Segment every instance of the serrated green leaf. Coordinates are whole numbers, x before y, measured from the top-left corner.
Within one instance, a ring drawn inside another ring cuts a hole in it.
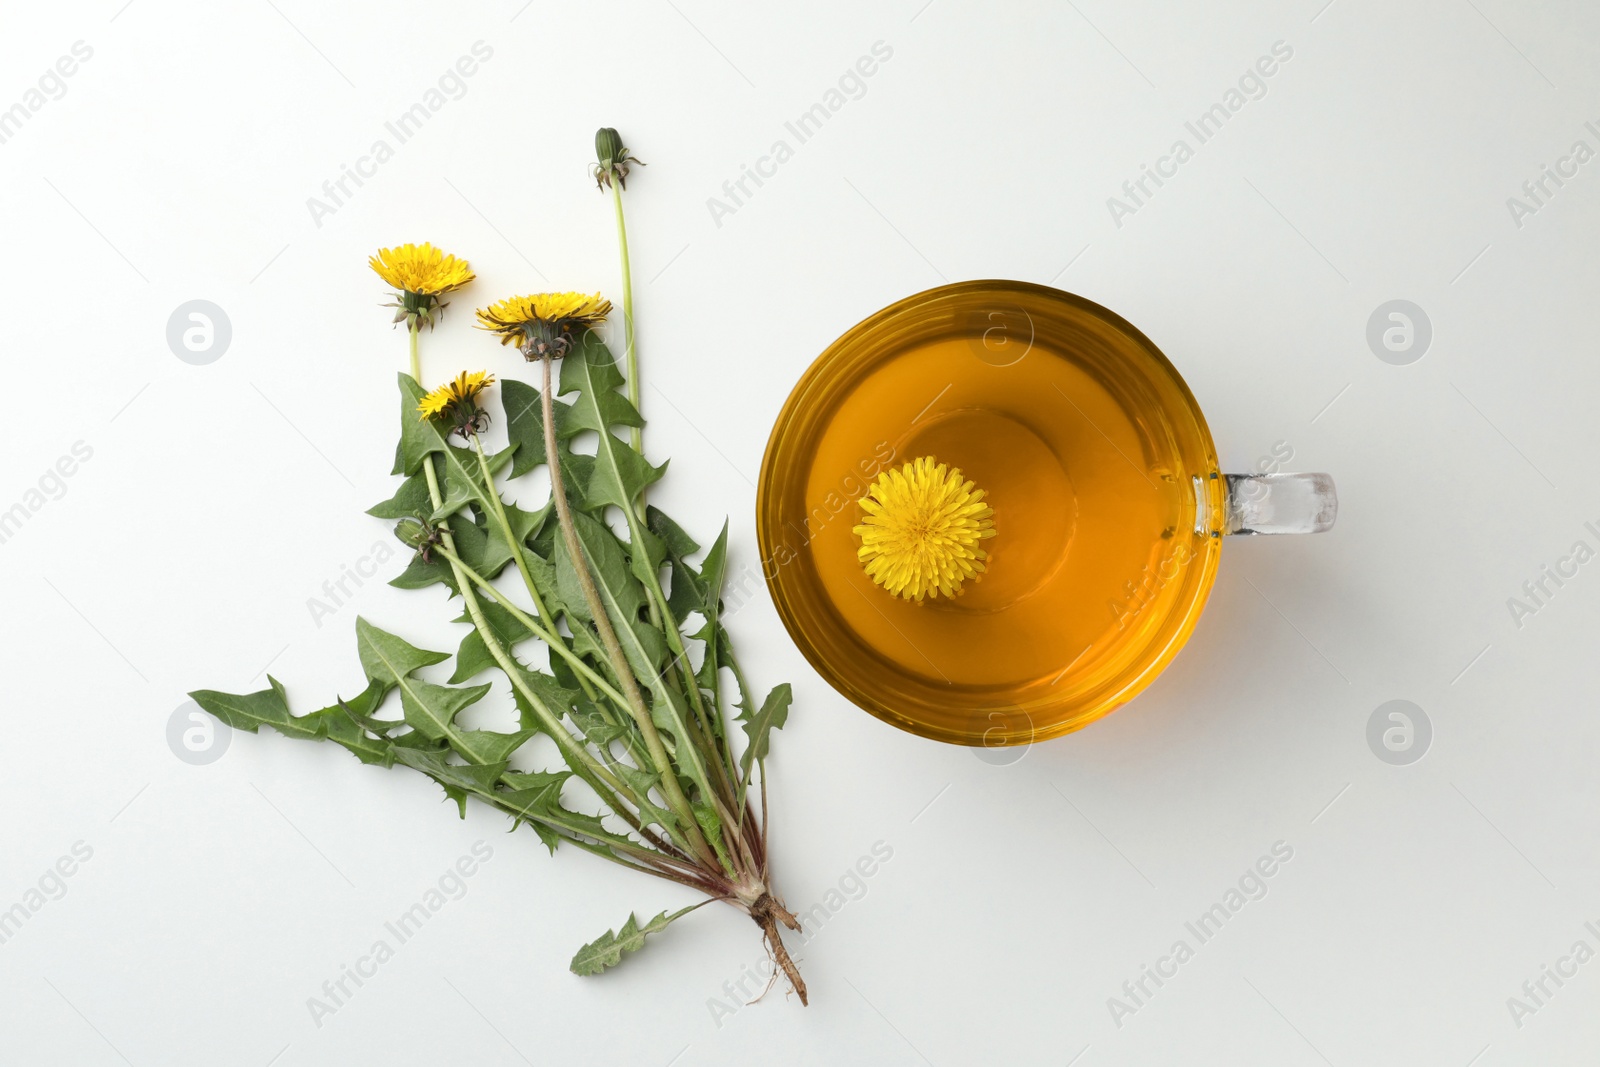
[[[450,517],[469,505],[479,508],[483,515],[488,515],[494,506],[488,494],[497,490],[486,484],[477,455],[470,449],[451,446],[443,466],[444,470],[443,501],[429,516],[434,522]],[[517,446],[513,445],[487,457],[491,475],[497,474],[510,465]]]
[[[426,562],[418,555],[413,554],[407,568],[387,583],[395,588],[410,589],[421,589],[437,584],[444,584],[453,596],[459,595],[460,591],[454,578],[449,562],[439,555],[434,555]]]
[[[406,518],[425,519],[433,510],[424,473],[419,473],[406,479],[392,497],[369,508],[366,513],[377,518],[395,520]]]
[[[641,618],[646,600],[643,588],[627,564],[626,551],[614,533],[597,519],[575,512],[574,526],[595,578],[600,600],[611,622],[630,668],[651,693],[650,714],[658,730],[679,741],[671,753],[681,768],[705,795],[712,791],[705,765],[692,736],[686,699],[664,676],[668,650],[664,635]],[[587,621],[590,614],[564,543],[557,557],[558,581],[570,611]]]
[[[712,617],[721,618],[721,599],[726,579],[727,563],[728,526],[726,519],[718,536],[704,558],[700,571],[700,576],[705,605]]]
[[[643,419],[619,389],[625,383],[609,350],[594,332],[587,331],[577,346],[561,362],[561,392],[579,394],[570,409],[572,425],[597,432],[598,440],[593,469],[583,488],[583,496],[591,509],[608,505],[628,507],[647,486],[663,477],[667,464],[655,467],[612,433],[612,427],[643,426]]]
[[[461,818],[465,819],[466,801],[469,795],[487,795],[492,792],[494,784],[509,766],[504,762],[486,765],[461,765],[448,763],[440,750],[419,749],[395,746],[396,760],[431,777],[443,788],[448,798],[457,803]]]
[[[291,713],[284,690],[279,682],[269,674],[269,688],[255,693],[238,695],[202,689],[188,694],[202,708],[232,728],[254,733],[264,724],[287,737],[305,739],[318,739],[326,735],[326,718],[317,713],[297,717]]]
[[[685,558],[699,551],[699,546],[688,533],[664,512],[652,504],[646,508],[646,523],[665,543],[669,552],[675,557]]]
[[[505,412],[508,440],[518,445],[510,476],[518,477],[548,462],[544,438],[542,404],[540,391],[527,383],[514,379],[504,379],[500,382],[502,404]],[[582,429],[571,424],[568,405],[552,397],[552,405],[558,441],[567,441]]]
[[[519,661],[513,660],[520,679],[545,705],[558,720],[563,714],[581,695],[577,689],[568,687],[552,675],[527,667]],[[542,722],[521,691],[514,687],[513,696],[520,715],[522,728],[531,731],[543,730]]]
[[[497,792],[496,796],[516,811],[513,829],[522,822],[531,825],[553,855],[561,840],[561,835],[547,825],[538,821],[538,817],[553,808],[558,808],[561,790],[566,780],[571,776],[569,772],[544,772],[526,773],[510,772],[502,776],[502,780],[509,788]]]
[[[560,795],[560,789],[572,776],[571,772],[563,771],[514,772],[510,770],[502,776],[501,781],[514,793],[520,794],[530,791],[536,792],[547,800],[558,800]]]
[[[522,729],[511,732],[501,732],[485,730],[466,730],[461,732],[457,751],[473,761],[490,764],[506,760],[538,731],[530,729]]]
[[[546,824],[536,821],[527,823],[546,846],[552,856],[564,838],[561,834]],[[513,830],[519,824],[513,823]]]
[[[395,747],[393,742],[368,735],[347,718],[343,719],[329,717],[327,721],[328,739],[338,744],[354,755],[364,764],[388,767],[393,765]]]
[[[397,450],[393,474],[413,475],[419,472],[424,456],[445,450],[449,445],[434,422],[420,418],[417,405],[427,393],[410,375],[402,372],[398,376],[401,399],[401,435]]]
[[[569,427],[573,433],[585,430],[601,431],[609,427],[643,427],[645,423],[640,413],[623,393],[625,382],[614,356],[596,332],[586,329],[560,363],[559,395],[579,394],[569,405]]]
[[[454,725],[454,719],[460,711],[481,699],[490,689],[489,684],[458,688],[433,684],[409,677],[401,681],[402,706],[406,721],[410,726],[431,740],[448,740],[458,751],[464,733]]]
[[[586,976],[597,974],[620,963],[624,954],[637,952],[643,946],[646,936],[661,932],[672,922],[701,905],[696,904],[671,913],[663,912],[642,926],[638,924],[635,916],[631,913],[620,931],[609,930],[598,939],[582,947],[572,959],[570,968],[575,975]]]
[[[378,628],[359,616],[355,622],[359,657],[368,680],[392,686],[398,684],[408,675],[422,667],[441,662],[449,658],[448,654],[420,649],[401,638]]]
[[[449,681],[450,685],[462,683],[497,665],[469,611],[454,621],[474,627],[464,638],[456,655],[456,667]],[[510,652],[519,644],[532,636],[532,631],[497,603],[486,597],[480,600],[479,605],[488,628],[505,651]]]
[[[510,557],[499,538],[491,539],[484,526],[469,519],[464,515],[459,515],[450,520],[449,525],[457,554],[467,566],[486,578],[492,578],[503,570]],[[440,555],[434,558],[448,569],[450,565]]]
[[[514,558],[511,544],[507,540],[497,519],[485,516],[475,528],[479,529],[484,540],[481,550],[475,547],[464,553],[458,545],[458,552],[466,564],[481,575],[492,578],[500,573]],[[528,545],[529,540],[536,535],[547,519],[553,507],[548,501],[540,510],[533,512],[525,511],[510,503],[503,504],[507,514],[507,521],[526,558],[536,554]],[[451,528],[473,525],[458,518]]]
[[[590,743],[604,751],[612,743],[628,736],[634,731],[631,721],[618,720],[603,713],[594,702],[587,700],[576,700],[572,706],[571,715],[574,722]]]
[[[318,713],[325,718],[327,738],[342,746],[365,764],[388,767],[394,763],[393,743],[384,735],[396,724],[379,722],[373,717],[392,687],[372,681],[365,690],[349,701],[340,700]],[[369,736],[369,724],[377,727],[378,736]]]
[[[691,810],[706,840],[711,843],[718,858],[725,869],[731,874],[733,866],[724,844],[723,823],[711,804],[705,801],[696,801],[691,806]]]
[[[494,795],[499,802],[515,809],[515,816],[519,821],[528,822],[537,830],[543,825],[586,836],[600,842],[624,842],[628,840],[607,830],[600,817],[567,809],[560,804],[561,789],[569,775],[565,772],[537,772],[531,773],[511,772],[502,776],[502,781],[508,788],[497,791]],[[552,853],[559,842],[560,835],[540,832],[540,836]]]
[[[785,724],[792,697],[791,685],[783,682],[770,692],[757,712],[752,715],[747,713],[739,717],[747,734],[748,742],[740,762],[744,777],[748,779],[752,762],[765,758],[768,752],[771,732],[780,728]]]
[[[644,822],[658,824],[673,832],[679,825],[679,821],[672,812],[657,805],[650,799],[650,793],[660,785],[660,777],[656,774],[619,761],[610,764],[611,770],[620,777],[641,800],[639,811]]]
[[[629,567],[626,551],[614,533],[600,521],[581,513],[574,513],[574,526],[594,577],[601,600],[636,677],[648,685],[657,678],[666,656],[667,648],[663,635],[640,618],[646,604],[644,588]],[[558,590],[568,612],[584,622],[592,621],[591,612],[563,540],[557,552],[556,566]]]
[[[646,529],[638,530],[630,545],[628,554],[630,570],[647,587],[653,575],[659,580],[661,570],[667,558],[664,543],[660,537]]]

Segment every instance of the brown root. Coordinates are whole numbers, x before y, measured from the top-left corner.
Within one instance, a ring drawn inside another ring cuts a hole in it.
[[[802,928],[795,916],[790,912],[769,893],[763,893],[750,908],[750,914],[763,931],[767,947],[778,967],[783,970],[803,1006],[808,1004],[807,987],[783,942],[779,927],[780,923],[797,933]]]

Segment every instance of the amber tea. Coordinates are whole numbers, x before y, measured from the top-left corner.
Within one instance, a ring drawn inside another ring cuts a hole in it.
[[[1022,743],[1079,727],[1130,699],[1172,657],[1193,624],[1215,573],[1223,492],[1211,439],[1187,388],[1160,352],[1127,323],[1089,301],[1033,285],[984,282],[945,287],[904,301],[856,327],[826,352],[796,389],[778,422],[764,463],[759,519],[769,583],[790,631],[828,680],[868,710],[916,732],[969,744]],[[932,456],[981,488],[993,514],[983,573],[964,581],[957,596],[910,600],[890,594],[867,574],[860,559],[862,499],[875,475]]]

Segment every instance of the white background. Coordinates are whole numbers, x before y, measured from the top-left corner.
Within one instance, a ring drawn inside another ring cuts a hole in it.
[[[1589,163],[1519,228],[1505,202],[1600,121],[1600,16],[1590,4],[1486,0],[1001,4],[957,0],[757,6],[684,0],[605,5],[99,1],[5,6],[0,109],[17,102],[79,40],[94,54],[0,149],[7,439],[0,510],[19,502],[78,440],[94,454],[0,549],[5,677],[0,909],[16,903],[79,840],[94,854],[0,950],[0,1025],[8,1064],[672,1063],[1474,1065],[1591,1063],[1600,1035],[1600,963],[1588,963],[1518,1027],[1506,1002],[1600,920],[1600,730],[1593,713],[1600,562],[1586,565],[1518,628],[1506,602],[1600,523],[1594,245],[1600,162]],[[1343,499],[1338,528],[1321,537],[1230,542],[1203,622],[1177,662],[1132,706],[1005,766],[897,732],[846,704],[795,653],[762,590],[732,623],[756,685],[793,680],[797,703],[772,760],[775,872],[791,906],[812,906],[880,840],[894,855],[801,951],[811,1007],[774,993],[731,1016],[710,1002],[762,955],[756,928],[727,908],[698,911],[604,979],[568,975],[571,951],[624,919],[688,902],[674,887],[630,877],[473,810],[463,823],[419,775],[366,768],[336,748],[236,732],[221,760],[191,767],[168,749],[167,722],[189,688],[258,689],[269,664],[303,712],[361,686],[351,631],[357,613],[437,648],[460,639],[441,596],[368,583],[319,626],[307,602],[389,534],[362,510],[392,492],[393,375],[405,358],[364,258],[377,246],[428,239],[470,259],[481,277],[425,341],[428,374],[521,367],[468,325],[473,304],[542,287],[619,290],[610,208],[585,175],[596,126],[616,125],[647,166],[629,186],[650,451],[673,462],[657,500],[706,539],[731,515],[735,571],[755,572],[752,488],[769,428],[790,386],[831,339],[880,306],[946,280],[1002,276],[1055,284],[1113,307],[1162,345],[1200,399],[1229,470],[1290,447],[1288,469],[1332,471]],[[495,850],[468,888],[319,1028],[306,1003],[479,839]],[[1135,1014],[1115,1022],[1107,1004],[1279,840],[1294,859]],[[1241,111],[1119,228],[1106,201],[1159,157],[1278,40],[1294,53]],[[424,128],[318,226],[307,205],[480,39],[494,54]],[[1415,301],[1433,323],[1431,349],[1407,367],[1380,362],[1365,340],[1368,315],[1391,298]],[[1392,698],[1423,707],[1435,734],[1421,762],[1392,767],[1367,747],[1368,716]],[[167,316],[191,298],[224,307],[234,336],[220,361],[193,367],[167,348]],[[807,144],[784,130],[880,40],[893,55]],[[796,153],[720,221],[706,203],[783,137]]]

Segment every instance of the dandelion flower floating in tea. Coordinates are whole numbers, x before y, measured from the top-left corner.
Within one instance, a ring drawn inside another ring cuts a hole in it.
[[[853,532],[862,540],[857,555],[869,577],[892,595],[906,599],[957,595],[966,581],[985,571],[986,552],[979,546],[983,540],[994,536],[993,509],[984,502],[985,494],[956,470],[929,456],[881,472],[859,503],[865,515]]]

